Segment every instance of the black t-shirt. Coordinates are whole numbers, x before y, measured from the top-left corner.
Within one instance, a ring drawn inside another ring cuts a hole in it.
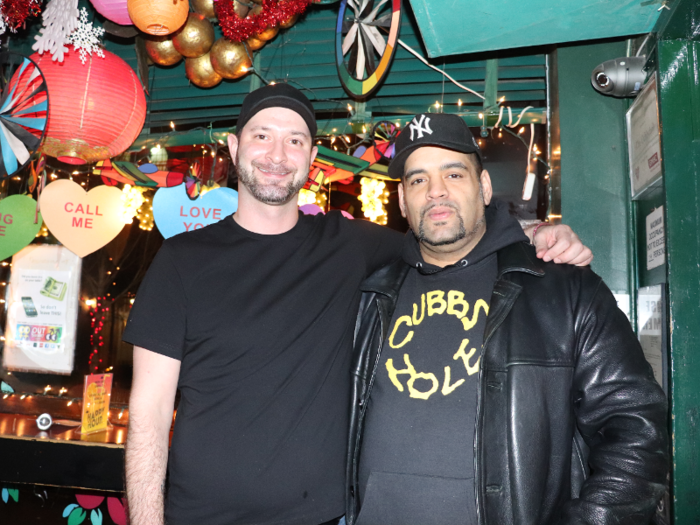
[[[423,262],[415,236],[406,236],[403,259],[412,266],[402,286],[383,348],[367,411],[360,458],[359,479],[361,508],[356,525],[475,525],[477,521],[475,503],[473,446],[481,349],[492,290],[497,277],[497,249],[527,239],[519,226],[501,203],[495,202],[487,210],[487,231],[477,246],[457,264],[442,268]]]
[[[403,235],[365,221],[349,220],[334,212],[327,215],[301,216],[293,229],[280,235],[259,235],[241,228],[232,217],[197,231],[182,234],[165,241],[140,288],[124,334],[125,341],[182,361],[178,388],[181,394],[170,453],[166,517],[168,525],[216,524],[315,524],[329,520],[344,513],[344,459],[348,426],[349,368],[354,323],[360,296],[358,284],[374,270],[399,256]]]

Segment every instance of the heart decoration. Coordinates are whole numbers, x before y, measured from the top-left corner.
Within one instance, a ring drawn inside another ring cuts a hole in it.
[[[62,179],[51,183],[43,190],[39,199],[40,208],[47,226],[53,235],[67,248],[80,257],[84,257],[106,245],[118,235],[125,226],[124,213],[124,203],[122,191],[115,187],[105,186],[98,186],[87,192],[78,184],[66,179]]]
[[[41,228],[42,222],[41,214],[35,224],[36,208],[37,204],[35,200],[29,196],[23,195],[12,195],[0,201],[0,261],[13,255],[32,242]]]
[[[160,188],[155,194],[153,201],[153,213],[155,224],[165,239],[181,233],[194,230],[218,222],[236,211],[238,206],[238,192],[229,188],[217,188],[204,193],[194,200],[190,199],[183,185],[170,188]]]

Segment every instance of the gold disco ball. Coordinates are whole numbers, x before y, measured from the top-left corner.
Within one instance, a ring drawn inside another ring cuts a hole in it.
[[[248,51],[245,43],[238,43],[230,41],[222,37],[217,40],[212,47],[209,55],[214,71],[222,77],[228,79],[235,79],[245,75],[252,64]]]
[[[273,39],[277,35],[279,31],[279,26],[274,26],[276,27],[271,27],[253,36],[258,39],[266,42]]]
[[[191,0],[190,5],[196,13],[200,14],[209,19],[215,18],[216,16],[214,5],[214,0]],[[237,1],[236,4],[240,4]]]
[[[248,15],[249,16],[255,16],[259,14],[263,11],[263,7],[261,3],[257,3],[249,10]]]
[[[210,58],[210,54],[208,53],[196,58],[186,58],[185,63],[186,77],[195,85],[202,88],[208,88],[216,86],[222,81],[222,77],[213,69]]]
[[[234,13],[241,19],[245,18],[249,13],[250,7],[244,2],[238,1],[234,1]],[[262,7],[260,4],[259,9],[258,13]]]
[[[265,46],[267,42],[259,39],[254,36],[250,36],[246,41],[247,44],[251,51],[255,51],[260,49]]]
[[[286,20],[279,23],[280,27],[286,29],[290,28],[297,22],[299,15],[297,14],[298,15],[293,15]]]
[[[170,66],[176,64],[183,58],[174,47],[172,39],[167,36],[155,37],[144,37],[146,50],[149,57],[154,63],[163,66]]]
[[[197,13],[190,13],[184,26],[175,33],[172,40],[175,48],[180,54],[187,58],[195,58],[203,55],[209,51],[214,41],[214,29],[211,23],[205,16]]]

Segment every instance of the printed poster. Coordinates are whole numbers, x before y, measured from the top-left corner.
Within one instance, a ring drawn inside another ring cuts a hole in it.
[[[660,179],[662,175],[662,166],[656,78],[652,77],[637,97],[627,113],[627,127],[632,197],[635,198]]]
[[[30,245],[13,256],[11,276],[7,293],[8,312],[5,332],[4,367],[11,370],[64,374],[70,374],[73,369],[81,262],[80,258],[64,247],[52,245]]]
[[[93,374],[85,376],[84,385],[83,401],[82,422],[80,432],[82,434],[87,434],[104,430],[108,428],[108,420],[112,383],[112,374]]]

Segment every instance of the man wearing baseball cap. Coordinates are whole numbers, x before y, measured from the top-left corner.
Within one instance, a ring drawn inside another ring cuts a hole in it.
[[[235,214],[211,226],[166,239],[140,288],[123,337],[134,346],[134,376],[130,402],[130,423],[126,454],[127,491],[132,525],[161,525],[164,519],[170,525],[229,525],[233,524],[314,525],[337,520],[344,512],[344,462],[347,437],[352,335],[360,297],[359,284],[372,272],[397,257],[404,236],[366,221],[344,219],[338,212],[308,216],[299,214],[296,195],[307,179],[316,150],[314,139],[316,124],[312,105],[301,92],[287,84],[274,84],[253,91],[244,100],[235,135],[229,135],[228,144],[238,172],[239,207]],[[591,256],[577,241],[572,251],[555,245],[548,255],[577,260]],[[176,390],[180,396],[170,451],[167,447]],[[560,233],[565,245],[573,239],[570,230],[549,228]]]
[[[455,115],[425,114],[416,116],[398,138],[389,174],[401,178],[398,201],[413,233],[406,235],[401,258],[376,272],[364,282],[353,361],[354,387],[348,457],[348,523],[360,525],[648,524],[663,490],[669,463],[665,396],[655,379],[629,323],[604,283],[589,269],[541,262],[505,206],[493,200],[489,173],[481,167],[481,151],[463,120]]]

